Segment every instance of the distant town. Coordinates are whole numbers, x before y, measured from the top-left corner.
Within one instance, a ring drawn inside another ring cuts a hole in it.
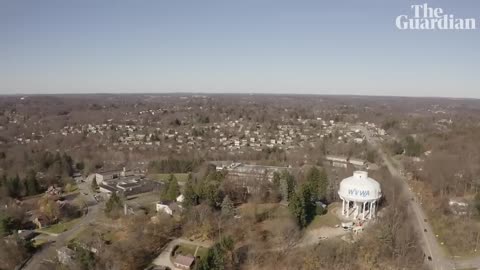
[[[476,177],[479,154],[476,147],[478,130],[478,101],[467,100],[281,95],[173,95],[100,95],[4,96],[0,98],[0,185],[2,207],[0,211],[2,241],[0,257],[5,269],[283,269],[283,265],[302,265],[301,269],[352,269],[334,261],[338,257],[351,266],[368,265],[373,269],[387,268],[426,269],[443,265],[478,267],[480,183]],[[377,261],[366,261],[350,252],[368,247]],[[453,154],[455,149],[463,149],[464,158]]]

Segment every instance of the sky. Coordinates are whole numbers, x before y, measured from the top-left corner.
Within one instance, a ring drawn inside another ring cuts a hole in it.
[[[334,1],[274,0],[221,0],[217,1],[149,0],[136,1],[110,0],[56,0],[0,0],[0,94],[87,93],[152,93],[191,92],[214,93],[292,93],[344,95],[427,96],[480,98],[480,29],[467,31],[430,31],[398,30],[395,25],[396,17],[403,14],[411,15],[411,5],[427,3],[459,18],[476,18],[480,28],[480,1],[476,0],[340,0]]]

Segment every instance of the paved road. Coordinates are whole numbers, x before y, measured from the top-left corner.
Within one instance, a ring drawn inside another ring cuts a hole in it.
[[[179,268],[175,267],[172,263],[170,259],[170,255],[172,252],[174,247],[180,244],[186,244],[204,247],[208,249],[211,245],[211,243],[200,242],[185,240],[187,239],[177,238],[168,243],[161,253],[153,262],[154,265],[161,266],[166,266],[174,270]]]
[[[364,127],[361,128],[367,140],[371,145],[377,148],[377,150],[394,179],[400,183],[403,190],[408,197],[414,199],[408,202],[410,202],[409,206],[415,216],[416,222],[414,222],[416,230],[420,236],[421,243],[426,256],[431,256],[432,260],[428,262],[432,269],[439,270],[444,270],[468,268],[476,268],[480,269],[480,256],[466,260],[455,260],[444,253],[436,238],[430,225],[426,220],[426,216],[415,195],[408,186],[407,180],[392,163],[392,161],[371,136],[368,130]]]
[[[44,245],[40,250],[33,254],[31,258],[25,265],[22,269],[27,270],[36,270],[41,269],[43,263],[47,260],[55,257],[58,249],[64,246],[74,237],[81,231],[89,226],[89,224],[95,221],[100,210],[102,204],[96,204],[91,194],[89,194],[88,187],[84,189],[79,186],[80,194],[85,200],[86,205],[89,205],[87,213],[74,225],[67,231],[62,233],[55,237],[51,236],[51,239],[55,241]],[[83,196],[83,193],[87,193],[88,195]]]

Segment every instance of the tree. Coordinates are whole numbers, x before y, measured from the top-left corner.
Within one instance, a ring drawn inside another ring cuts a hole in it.
[[[323,168],[320,172],[319,180],[318,193],[318,199],[323,200],[325,200],[327,195],[328,184],[328,176],[326,170]]]
[[[328,178],[325,169],[322,169],[321,171],[316,168],[318,167],[312,167],[307,174],[307,185],[309,185],[308,189],[309,188],[312,195],[313,200],[323,200],[327,197],[326,196],[328,185]]]
[[[168,186],[164,194],[164,200],[170,201],[174,201],[176,199],[180,192],[179,191],[179,187],[178,182],[176,178],[172,173],[168,181]]]
[[[317,167],[314,166],[308,171],[306,179],[308,185],[311,190],[312,194],[315,198],[316,199],[318,199],[319,195],[320,176],[320,172],[317,168]]]
[[[275,187],[278,188],[280,185],[280,174],[278,172],[274,172],[273,175],[273,181],[272,181]]]
[[[209,249],[207,255],[201,259],[198,266],[198,270],[224,270],[225,268],[225,254],[226,252],[222,247],[220,243],[216,243],[213,247]]]
[[[235,260],[234,255],[235,257],[234,248],[235,250],[234,240],[229,236],[223,236],[220,240],[220,242],[219,242],[222,249],[223,249],[225,253],[228,253],[230,258],[229,258],[232,263],[234,263]]]
[[[375,163],[376,155],[376,151],[372,149],[370,150],[368,150],[366,158],[368,162],[373,163]]]
[[[120,212],[123,206],[123,202],[121,198],[114,192],[107,201],[105,205],[105,213],[110,216],[113,217],[117,217],[119,210]]]
[[[234,215],[234,211],[235,211],[233,203],[230,199],[228,195],[226,196],[225,196],[221,205],[221,213],[223,217],[228,218],[233,217]]]
[[[81,162],[78,162],[75,164],[75,168],[80,171],[84,170],[85,169],[85,165],[83,161],[79,161]]]
[[[26,195],[30,196],[33,195],[40,193],[40,188],[38,182],[36,178],[36,174],[33,170],[29,170],[27,174],[27,176],[24,181]]]
[[[294,192],[295,185],[295,181],[293,176],[287,171],[286,170],[282,172],[280,180],[280,191],[282,198],[282,200],[287,201],[289,201],[292,193]]]
[[[203,188],[203,195],[209,206],[213,208],[218,209],[223,199],[223,194],[221,190],[219,188],[220,184],[216,181],[208,181],[210,182],[206,182]]]
[[[415,140],[412,136],[407,136],[405,139],[405,149],[406,155],[411,156],[417,157],[420,156],[423,150],[421,149],[423,148],[421,144]]]
[[[9,196],[13,198],[17,198],[20,197],[21,192],[20,179],[18,175],[18,173],[16,176],[7,180],[6,185],[7,192]]]
[[[29,252],[28,248],[28,244],[17,236],[0,239],[0,263],[1,261],[0,268],[1,270],[14,269],[24,260],[27,258]]]
[[[303,205],[302,204],[302,200],[298,194],[297,193],[293,193],[289,201],[289,208],[297,223],[302,229],[306,223],[306,218]]]
[[[194,189],[193,181],[191,177],[191,175],[189,175],[189,177],[185,185],[184,194],[183,192],[184,196],[183,206],[187,208],[191,206],[193,206],[198,205],[199,201],[199,197],[196,193]]]
[[[313,195],[311,191],[311,187],[307,184],[302,186],[298,192],[292,194],[291,199],[289,203],[289,208],[296,220],[298,225],[302,228],[304,228],[312,221],[315,216],[316,212],[316,206],[313,199]]]
[[[57,221],[60,217],[60,208],[56,202],[51,198],[47,196],[46,197],[42,197],[39,201],[39,211],[51,222]]]
[[[91,186],[91,190],[94,192],[96,192],[98,189],[99,188],[98,185],[96,178],[96,176],[94,176],[92,180]]]
[[[75,258],[78,262],[81,269],[84,270],[94,269],[95,265],[95,260],[94,253],[87,249],[79,245],[75,245],[74,249],[75,253]]]
[[[480,192],[476,194],[475,199],[475,206],[480,216]]]
[[[404,152],[404,148],[403,148],[402,144],[397,141],[393,141],[395,142],[391,143],[390,147],[391,151],[394,155],[399,155],[403,153]]]
[[[13,228],[13,219],[5,214],[0,212],[0,236],[4,236],[10,234]]]

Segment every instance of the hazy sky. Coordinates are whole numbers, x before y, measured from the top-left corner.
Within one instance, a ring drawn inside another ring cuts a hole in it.
[[[188,1],[176,0],[136,1],[104,0],[98,1],[0,0],[0,94],[25,93],[149,92],[220,92],[342,94],[420,96],[480,97],[480,29],[473,31],[402,31],[395,28],[395,18],[402,14],[411,14],[410,4],[428,1],[389,0],[313,1],[224,0],[214,1],[202,0]],[[475,17],[480,28],[480,0],[432,0],[428,3],[458,17]]]

